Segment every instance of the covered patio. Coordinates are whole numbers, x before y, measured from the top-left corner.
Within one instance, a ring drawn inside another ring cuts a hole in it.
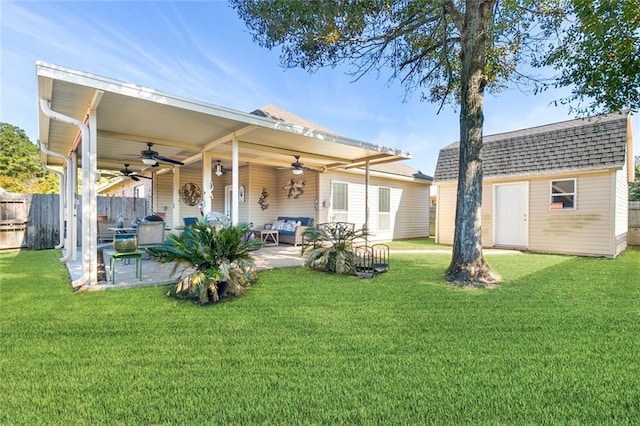
[[[95,285],[79,287],[83,291],[97,291],[172,284],[177,281],[176,275],[172,275],[173,264],[162,264],[153,260],[145,258],[142,261],[142,272],[141,277],[136,277],[136,269],[135,260],[124,263],[118,259],[113,283],[109,279],[111,273],[109,257],[105,254],[103,258],[105,267],[106,280],[100,280]],[[278,268],[296,267],[304,265],[304,258],[300,256],[300,249],[294,246],[268,246],[252,252],[257,272]],[[70,260],[66,263],[72,282],[82,277],[83,271],[82,255],[76,261]],[[99,247],[110,247],[103,244]]]
[[[59,174],[62,188],[60,248],[65,248],[64,262],[81,262],[82,275],[73,277],[73,288],[97,285],[97,236],[96,185],[99,171],[119,171],[128,163],[138,174],[150,173],[159,181],[169,184],[153,188],[156,199],[161,200],[167,222],[174,227],[180,225],[184,216],[193,216],[193,211],[185,212],[180,202],[180,173],[192,173],[201,189],[200,214],[206,214],[214,210],[214,182],[218,164],[226,170],[226,190],[231,194],[228,212],[233,225],[241,222],[240,203],[245,200],[244,185],[240,185],[240,172],[243,168],[260,167],[259,171],[245,179],[254,179],[253,186],[260,187],[259,173],[291,173],[293,161],[301,163],[300,168],[314,176],[333,170],[362,169],[362,182],[368,186],[371,166],[411,158],[408,152],[339,136],[309,122],[309,126],[292,124],[284,117],[270,116],[269,110],[245,113],[54,65],[38,62],[37,69],[39,113],[39,139],[42,163],[50,170]],[[156,151],[158,161],[151,161],[142,154],[144,150]],[[82,229],[78,229],[78,209],[76,194],[82,209]],[[316,210],[323,201],[317,194],[310,207]],[[153,210],[160,210],[160,204],[154,200]],[[81,181],[81,197],[77,192]]]

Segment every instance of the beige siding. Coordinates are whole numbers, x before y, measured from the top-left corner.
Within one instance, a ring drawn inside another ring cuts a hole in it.
[[[429,236],[429,219],[430,211],[429,207],[430,199],[430,185],[419,184],[408,182],[399,182],[395,184],[391,182],[385,183],[392,187],[391,196],[391,223],[393,239],[403,239]],[[375,213],[378,213],[378,205],[376,202],[375,207]]]
[[[254,227],[262,227],[267,223],[271,223],[275,218],[279,204],[277,200],[278,194],[277,174],[273,172],[273,168],[256,165],[249,165],[249,183],[246,189],[246,202],[248,209],[249,221],[254,224]],[[269,206],[263,211],[259,203],[263,189],[269,194],[266,197],[266,202]]]
[[[456,194],[457,188],[455,183],[450,184],[442,184],[438,185],[437,192],[436,221],[436,242],[439,244],[453,245],[455,223],[456,201],[457,197]]]
[[[550,199],[550,178],[532,180],[530,188],[530,249],[534,251],[586,255],[614,255],[611,251],[612,225],[612,179],[610,174],[604,174],[556,176],[552,179],[576,178],[577,192],[576,202],[577,210],[553,210],[549,209]]]
[[[494,246],[494,223],[493,219],[494,209],[494,183],[489,184],[483,185],[483,191],[481,211],[482,229],[482,246]]]
[[[616,255],[622,252],[627,246],[627,235],[629,227],[628,216],[628,206],[629,208],[628,195],[627,168],[625,164],[624,169],[616,172],[615,181],[615,191],[616,195],[615,206],[615,224],[614,228],[615,236],[615,253]]]
[[[390,179],[378,176],[371,176],[369,191],[369,226],[371,240],[389,240],[422,237],[427,237],[429,233],[429,204],[430,186],[420,183]],[[320,223],[333,221],[332,210],[325,201],[331,201],[331,186],[333,182],[347,183],[349,187],[349,221],[354,223],[357,229],[363,228],[366,218],[365,203],[366,199],[365,176],[334,171],[320,175],[319,201],[319,210],[318,214]],[[378,191],[380,187],[390,188],[391,203],[390,222],[390,230],[379,231],[378,226]]]
[[[614,202],[622,209],[622,200],[614,201],[614,195],[621,196],[625,189],[620,190],[620,185],[614,185],[614,181],[620,178],[609,172],[579,174],[538,177],[528,179],[516,178],[512,182],[529,182],[529,250],[537,252],[605,256],[616,256],[620,250],[620,242],[613,236],[615,215],[613,209]],[[439,184],[438,191],[436,235],[437,242],[441,244],[452,244],[455,224],[456,183]],[[550,180],[577,178],[577,210],[553,210],[549,209],[550,199]],[[507,181],[485,180],[483,187],[482,228],[482,240],[485,247],[493,247],[493,185]]]
[[[172,191],[173,185],[173,173],[165,173],[156,176],[154,180],[154,208],[158,211],[165,212],[165,221],[170,228],[175,228],[178,224],[173,223]]]
[[[253,223],[255,227],[261,227],[281,216],[313,217],[315,223],[319,223],[331,221],[331,205],[324,202],[331,200],[331,181],[346,182],[349,186],[349,221],[354,222],[357,228],[361,228],[365,222],[365,175],[334,171],[321,174],[315,171],[305,170],[304,174],[297,176],[292,174],[289,168],[277,170],[271,167],[251,164],[239,168],[239,184],[245,186],[245,203],[239,203],[238,217],[240,223]],[[369,192],[370,220],[369,226],[374,240],[383,240],[424,237],[429,235],[429,198],[430,186],[422,182],[403,181],[371,175]],[[153,184],[153,211],[165,212],[165,219],[170,227],[180,226],[184,217],[201,217],[200,206],[188,206],[181,199],[178,204],[180,223],[173,224],[173,173],[165,173],[155,177]],[[219,176],[212,176],[213,187],[211,205],[210,209],[227,215],[231,212],[225,211],[225,188],[232,185],[232,172]],[[390,225],[392,230],[378,231],[378,191],[380,187],[390,188],[391,202]],[[191,181],[202,188],[202,180],[199,168],[190,170],[185,167],[180,169],[180,186]],[[290,197],[287,187],[291,180],[304,182],[303,193],[296,198]],[[268,208],[262,211],[259,202],[263,189],[269,194],[267,198]],[[127,194],[132,188],[131,184],[112,190],[118,195]],[[147,193],[151,195],[150,184]]]
[[[317,196],[318,180],[318,173],[316,172],[305,170],[302,175],[293,175],[289,169],[283,169],[275,172],[276,186],[274,189],[274,201],[276,209],[272,211],[271,220],[275,219],[279,216],[304,217],[310,217],[314,218],[314,223],[317,219],[317,212],[315,206],[315,201]],[[296,198],[288,197],[289,191],[285,188],[292,179],[294,182],[303,181],[304,183],[303,193]]]

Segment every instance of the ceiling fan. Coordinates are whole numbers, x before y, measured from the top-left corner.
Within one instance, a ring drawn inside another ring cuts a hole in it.
[[[128,177],[135,181],[139,181],[141,177],[142,178],[148,179],[152,179],[153,178],[142,175],[138,175],[134,170],[129,169],[129,164],[124,164],[125,168],[119,171],[122,175],[123,176]]]
[[[298,175],[303,174],[304,170],[304,164],[299,161],[300,156],[298,155],[293,155],[296,160],[295,162],[291,163],[292,171],[293,174]]]
[[[163,162],[183,166],[184,164],[183,162],[159,155],[160,154],[152,149],[154,144],[150,142],[147,142],[147,149],[142,151],[141,152],[141,157],[144,164],[154,167],[158,167],[158,162]]]

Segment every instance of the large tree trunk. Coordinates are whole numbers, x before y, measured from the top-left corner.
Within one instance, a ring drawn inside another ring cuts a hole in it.
[[[461,73],[460,147],[455,229],[452,260],[445,277],[450,282],[462,285],[484,285],[498,283],[499,277],[491,271],[482,254],[481,228],[482,180],[482,156],[483,102],[484,88],[486,84],[484,69],[487,44],[487,27],[491,24],[494,1],[467,0],[464,19],[464,25],[460,32],[462,40],[461,60],[462,64]]]

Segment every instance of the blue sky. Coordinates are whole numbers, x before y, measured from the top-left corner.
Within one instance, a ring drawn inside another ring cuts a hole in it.
[[[414,155],[408,164],[433,176],[439,148],[459,139],[457,110],[447,106],[437,115],[437,105],[421,102],[417,93],[408,98],[399,84],[388,84],[388,75],[370,75],[355,82],[346,72],[348,68],[324,69],[313,74],[297,69],[283,69],[279,64],[279,52],[260,48],[254,43],[244,24],[225,1],[168,2],[152,1],[136,2],[0,1],[1,42],[0,75],[0,120],[23,128],[32,141],[38,141],[35,62],[39,60],[247,112],[268,104],[273,104],[348,137],[406,150]],[[515,89],[485,97],[485,134],[499,133],[573,118],[566,107],[555,107],[549,104],[567,92],[551,91],[540,96],[526,95]],[[635,153],[640,154],[640,119],[634,119]]]

